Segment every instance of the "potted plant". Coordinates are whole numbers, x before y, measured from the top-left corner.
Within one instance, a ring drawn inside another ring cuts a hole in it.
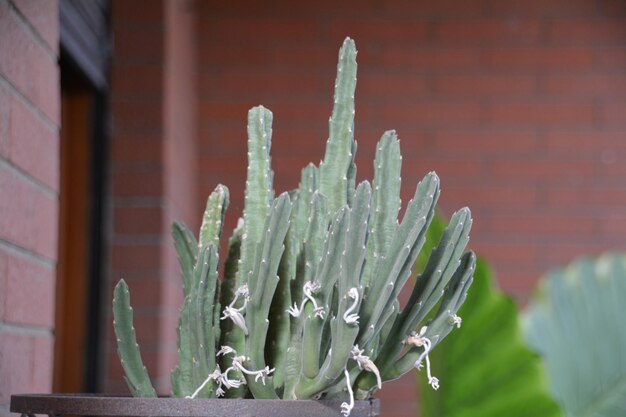
[[[225,415],[253,408],[253,415],[260,415],[269,406],[272,414],[281,414],[281,409],[307,415],[376,415],[378,405],[369,401],[384,381],[396,379],[412,369],[425,367],[429,384],[436,390],[440,383],[430,370],[429,353],[461,320],[456,314],[464,300],[476,265],[472,252],[464,253],[472,222],[469,209],[463,208],[453,215],[437,247],[430,254],[424,272],[416,278],[408,303],[401,308],[398,297],[421,250],[440,192],[437,174],[429,172],[418,185],[399,222],[401,156],[395,131],[385,132],[377,146],[372,184],[366,181],[355,184],[354,96],[357,70],[355,42],[348,38],[340,49],[329,138],[323,160],[318,167],[311,164],[303,169],[299,189],[274,197],[270,159],[273,114],[261,105],[248,111],[248,162],[244,214],[229,240],[227,257],[219,253],[224,215],[229,202],[228,188],[219,184],[208,199],[198,239],[182,223],[174,223],[172,231],[182,273],[184,297],[178,328],[179,365],[171,373],[172,396],[181,398],[153,410],[143,409],[144,415],[170,415],[175,410],[186,415]],[[128,287],[122,279],[115,288],[113,305],[118,351],[130,390],[134,397],[156,397],[136,342]],[[221,279],[218,259],[226,258]],[[142,398],[138,404],[153,404],[149,398]],[[255,403],[240,399],[270,400]]]

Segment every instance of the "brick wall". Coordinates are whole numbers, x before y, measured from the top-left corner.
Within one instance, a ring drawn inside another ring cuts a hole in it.
[[[109,275],[111,287],[122,277],[129,283],[138,336],[144,361],[158,390],[169,394],[169,374],[176,362],[176,329],[179,307],[182,302],[182,290],[178,267],[169,232],[173,219],[183,220],[193,227],[198,227],[194,160],[196,139],[195,100],[195,30],[191,1],[133,2],[119,0],[112,3],[114,43],[112,67],[112,102],[111,223],[111,258]],[[106,389],[110,392],[128,392],[123,380],[114,342],[110,339],[107,361]]]
[[[0,416],[8,415],[8,404],[11,393],[42,392],[50,391],[52,384],[55,273],[57,255],[57,238],[59,175],[59,111],[58,25],[57,4],[55,0],[36,1],[28,0],[0,1]]]
[[[374,145],[384,130],[397,129],[404,155],[402,200],[407,202],[417,181],[428,171],[436,170],[442,179],[441,209],[448,214],[465,204],[472,207],[475,223],[471,246],[494,265],[502,287],[523,303],[537,278],[549,267],[583,254],[596,254],[607,249],[626,249],[626,181],[626,2],[603,0],[504,1],[488,0],[401,1],[389,2],[380,0],[297,2],[278,0],[270,2],[236,1],[199,1],[199,45],[199,198],[204,198],[219,181],[230,187],[232,200],[226,223],[232,228],[241,210],[245,172],[245,124],[247,108],[261,103],[274,111],[273,163],[277,193],[297,186],[299,168],[311,160],[318,162],[322,156],[330,112],[337,51],[345,35],[357,40],[359,69],[355,131],[359,145],[357,160],[359,179],[371,178]],[[382,389],[384,415],[415,416],[414,385],[410,377]]]

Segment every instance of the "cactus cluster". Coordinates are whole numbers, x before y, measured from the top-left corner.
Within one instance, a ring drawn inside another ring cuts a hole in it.
[[[372,185],[366,181],[355,184],[354,95],[356,83],[356,48],[348,37],[340,50],[332,114],[325,156],[318,167],[311,164],[303,169],[299,188],[274,197],[269,153],[272,134],[272,112],[260,106],[248,111],[248,162],[244,214],[229,241],[221,279],[219,250],[224,214],[229,202],[228,188],[220,185],[209,195],[198,239],[183,225],[175,222],[172,230],[183,278],[184,300],[178,328],[179,363],[170,376],[174,396],[191,398],[248,397],[263,399],[346,399],[341,411],[348,416],[356,399],[366,399],[387,380],[392,380],[425,364],[429,382],[436,390],[439,382],[430,372],[428,354],[461,320],[456,314],[471,283],[476,260],[472,252],[464,253],[472,222],[469,209],[463,208],[453,215],[438,246],[432,251],[423,273],[416,277],[409,300],[402,308],[398,296],[411,277],[411,270],[422,247],[440,193],[439,180],[435,173],[425,175],[399,222],[401,156],[395,131],[387,131],[377,145]],[[155,396],[138,351],[133,326],[127,285],[121,280],[115,290],[114,311],[118,350],[129,386],[134,396]]]

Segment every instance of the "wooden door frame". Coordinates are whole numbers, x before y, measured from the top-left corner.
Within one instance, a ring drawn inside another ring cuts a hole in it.
[[[62,95],[60,214],[59,223],[59,265],[57,277],[57,294],[54,390],[60,392],[99,392],[102,378],[104,329],[103,325],[102,296],[106,290],[104,268],[104,237],[107,152],[108,69],[109,45],[108,0],[93,0],[86,2],[59,0],[61,89]]]

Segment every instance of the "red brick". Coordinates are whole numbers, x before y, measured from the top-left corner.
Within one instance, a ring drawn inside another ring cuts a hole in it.
[[[177,319],[184,300],[183,291],[183,282],[180,267],[174,246],[170,237],[170,243],[165,246],[163,255],[164,259],[164,272],[165,278],[162,284],[163,291],[160,301],[160,306],[162,306],[165,315],[169,318]],[[176,328],[176,322],[173,326],[164,325],[162,331],[168,334]],[[227,247],[223,246],[217,250],[226,250],[222,253],[220,260],[225,261]],[[224,241],[231,236],[223,236],[222,243],[228,243]],[[195,233],[200,228],[193,229]],[[176,340],[175,333],[173,339],[166,340]]]
[[[216,158],[209,156],[201,157],[199,170],[201,178],[206,174],[213,174],[221,178],[227,179],[232,178],[243,178],[245,181],[246,169],[247,164],[245,159],[240,157],[224,157]],[[242,184],[237,184],[232,187],[238,186],[236,187],[242,186]],[[228,186],[230,184],[224,184]]]
[[[1,316],[5,322],[50,328],[54,327],[54,300],[56,275],[53,266],[46,267],[36,262],[8,252],[0,250],[0,265],[5,264],[6,281],[5,285],[6,297],[4,314]]]
[[[157,197],[162,195],[164,186],[163,182],[162,173],[158,168],[153,169],[129,170],[123,170],[119,169],[114,172],[112,178],[112,193],[117,197]]]
[[[505,75],[490,74],[486,75],[439,75],[435,80],[434,87],[436,94],[455,96],[462,96],[477,97],[490,96],[499,98],[506,96],[527,96],[534,95],[537,91],[537,79],[535,76],[517,75]]]
[[[525,159],[500,158],[492,162],[489,168],[490,176],[501,180],[510,181],[547,183],[558,182],[578,183],[587,178],[593,176],[595,169],[595,165],[593,161],[587,159],[583,160],[560,160],[538,159],[531,160]]]
[[[113,351],[108,353],[106,359],[107,367],[106,372],[108,378],[106,384],[106,392],[110,394],[117,394],[129,396],[130,392],[128,387],[123,378],[124,372],[117,352]],[[140,344],[140,351],[142,360],[154,385],[157,374],[159,352],[157,351],[150,350]],[[110,345],[115,346],[113,339]]]
[[[433,126],[442,125],[448,127],[452,127],[470,125],[476,125],[481,122],[483,115],[483,110],[480,105],[474,103],[452,102],[435,102],[431,103],[416,104],[410,103],[406,104],[398,103],[389,104],[382,106],[361,106],[357,111],[357,116],[364,120],[380,118],[388,120],[391,126],[400,126],[407,123]]]
[[[526,265],[535,263],[539,257],[538,249],[535,244],[530,242],[526,243],[515,242],[507,238],[492,242],[486,242],[475,239],[471,244],[471,248],[475,251],[478,256],[483,257],[491,262],[512,265]],[[509,233],[505,231],[504,237]]]
[[[598,4],[599,14],[600,16],[613,17],[626,16],[626,3],[620,0],[601,0]]]
[[[132,62],[120,63],[114,61],[111,73],[112,78],[111,85],[111,89],[118,95],[132,95],[152,97],[158,99],[162,93],[164,71],[162,65]]]
[[[556,126],[561,125],[584,126],[590,126],[593,121],[593,106],[589,104],[549,103],[536,102],[534,103],[521,104],[515,103],[500,103],[492,105],[488,110],[487,115],[488,122],[497,125],[515,125],[519,126],[530,125],[541,125]]]
[[[315,74],[310,74],[282,72],[276,68],[271,71],[257,71],[253,73],[246,71],[233,71],[211,74],[205,74],[202,78],[202,90],[205,95],[212,97],[232,97],[239,96],[247,98],[259,97],[266,93],[275,96],[289,96],[296,92],[303,95],[310,94],[318,94],[325,89],[319,77]]]
[[[4,168],[0,168],[0,195],[11,197],[0,199],[0,212],[4,214],[0,218],[0,237],[21,247],[35,252],[51,260],[56,259],[57,252],[58,202],[56,198],[44,192],[36,186],[22,178],[15,173]]]
[[[175,347],[167,351],[163,348],[154,347],[152,351],[146,347],[141,348],[140,344],[142,360],[147,369],[153,385],[160,396],[167,396],[171,395],[170,380],[169,375],[174,366],[177,364],[177,357]],[[108,378],[105,379],[105,392],[112,394],[116,394],[126,396],[130,395],[128,387],[122,378],[123,372],[120,363],[119,358],[115,352],[109,352],[106,361],[108,365],[106,372]]]
[[[569,241],[561,242],[557,245],[548,245],[543,254],[548,265],[555,266],[563,266],[572,262],[578,258],[585,257],[596,257],[607,251],[616,249],[615,246],[607,242],[594,242],[588,237],[581,237],[575,240],[570,239]]]
[[[329,32],[332,39],[340,42],[348,35],[357,42],[357,51],[360,44],[384,43],[393,42],[405,42],[412,43],[424,41],[428,37],[429,31],[429,23],[423,20],[409,19],[411,20],[401,19],[368,18],[366,19],[344,19],[332,21],[329,26]]]
[[[485,13],[488,1],[484,0],[441,0],[437,1],[413,1],[391,2],[383,2],[383,8],[385,15],[404,18],[411,17],[423,18],[425,16],[437,16],[443,18],[458,16],[466,17],[481,16]]]
[[[52,388],[53,337],[10,332],[5,330],[0,338],[0,372],[3,376],[0,380],[0,403],[8,403],[11,394],[26,393],[41,393],[50,392]]]
[[[54,351],[54,339],[52,336],[48,337],[39,336],[34,338],[33,346],[34,344],[33,372],[33,391],[41,393],[44,392],[51,392],[52,386]]]
[[[626,165],[621,162],[619,156],[615,151],[609,150],[601,150],[603,151],[598,151],[600,159],[597,170],[599,174],[596,176],[604,181],[617,181],[621,182],[626,176]]]
[[[566,188],[551,188],[547,194],[547,202],[550,207],[584,207],[588,210],[597,210],[608,211],[617,208],[622,209],[626,204],[626,189],[620,185],[610,185],[568,187]]]
[[[274,188],[277,194],[296,188],[299,183],[301,170],[309,163],[311,158],[306,156],[292,157],[285,156],[279,159],[273,159],[274,181]],[[360,176],[362,176],[364,172],[359,172]],[[237,181],[237,183],[241,183],[241,181]]]
[[[299,98],[293,101],[279,100],[267,103],[267,107],[274,112],[274,125],[287,127],[300,126],[305,128],[313,126],[326,125],[329,117],[332,111],[332,99],[320,101],[316,101],[309,98]],[[245,129],[247,117],[247,108],[243,115],[243,123],[241,116],[237,124]],[[328,90],[330,95],[332,95],[332,90]],[[219,122],[220,118],[214,119]]]
[[[0,320],[3,320],[6,310],[7,295],[8,267],[8,257],[3,250],[0,250]]]
[[[435,144],[437,148],[447,152],[458,152],[462,153],[473,152],[479,153],[492,152],[497,153],[504,149],[511,152],[531,152],[536,150],[538,141],[537,134],[531,130],[522,131],[518,130],[480,130],[465,130],[438,130],[435,134]]]
[[[619,126],[621,127],[626,126],[626,103],[622,102],[605,102],[600,106],[599,113],[599,119],[598,124],[603,127],[606,126]]]
[[[245,174],[239,177],[232,177],[228,178],[216,175],[215,173],[207,173],[200,176],[198,187],[198,194],[201,199],[205,198],[214,190],[216,185],[220,183],[229,187],[230,195],[230,203],[227,216],[225,220],[225,231],[228,227],[232,229],[236,226],[237,220],[243,208]],[[204,202],[198,206],[198,212],[204,211]]]
[[[390,72],[374,73],[362,72],[359,76],[357,82],[357,91],[359,95],[368,96],[379,96],[394,102],[400,96],[406,96],[410,97],[426,93],[429,89],[429,82],[427,77],[416,75],[395,74]]]
[[[117,234],[130,235],[143,235],[141,234],[158,235],[164,232],[164,225],[162,220],[163,214],[163,207],[116,207],[113,209],[114,229]]]
[[[517,185],[513,187],[509,185],[479,184],[455,184],[447,183],[442,186],[441,204],[456,209],[463,206],[468,206],[473,209],[486,208],[496,209],[513,207],[520,208],[528,208],[535,207],[538,200],[536,187],[525,184]]]
[[[111,141],[111,158],[114,162],[115,166],[150,165],[159,164],[163,156],[163,148],[160,135],[148,135],[136,134],[138,135],[120,133],[115,135]]]
[[[321,120],[318,128],[302,129],[297,126],[283,126],[282,123],[276,125],[273,129],[272,145],[271,152],[273,159],[289,156],[306,156],[315,160],[320,159],[323,155],[325,142],[328,135],[328,129]],[[216,126],[209,129],[203,129],[200,135],[198,153],[199,157],[218,158],[224,157],[242,160],[237,165],[246,166],[246,152],[247,140],[246,133],[240,129]]]
[[[480,178],[483,170],[482,166],[472,159],[461,157],[442,157],[430,156],[426,158],[413,155],[409,152],[403,151],[403,160],[407,162],[403,168],[403,180],[408,181],[407,186],[414,187],[417,183],[417,179],[422,177],[426,172],[435,171],[440,178],[443,185],[458,179],[471,180]],[[421,159],[419,163],[409,163],[417,160]]]
[[[319,25],[316,21],[290,18],[279,18],[274,16],[265,18],[230,18],[206,19],[199,27],[200,38],[216,44],[247,43],[252,39],[259,43],[274,43],[278,42],[287,43],[314,42],[319,36]]]
[[[55,57],[49,55],[42,46],[37,44],[24,26],[18,22],[3,3],[0,7],[0,71],[24,96],[44,113],[53,123],[58,125],[60,116],[59,85],[59,72]]]
[[[596,97],[606,98],[614,96],[623,97],[626,93],[626,76],[622,75],[599,74],[593,75],[548,75],[545,79],[545,88],[547,93],[560,96],[573,96]]]
[[[7,93],[5,89],[0,88],[0,156],[8,159],[10,151],[9,137],[11,129],[11,121],[10,123],[13,101],[11,95]]]
[[[150,99],[127,99],[121,98],[117,99],[114,95],[112,110],[113,124],[115,134],[132,132],[135,133],[155,133],[160,132],[163,127],[163,106],[158,100]]]
[[[626,151],[626,132],[618,131],[586,130],[588,131],[572,130],[567,129],[565,130],[553,130],[546,132],[544,143],[548,150],[555,152],[586,154],[604,151]]]
[[[25,17],[29,24],[33,26],[37,32],[45,41],[51,50],[58,54],[59,42],[59,29],[58,0],[14,0],[13,3],[17,8]]]
[[[574,16],[579,16],[586,17],[595,15],[597,11],[597,7],[596,2],[585,0],[552,0],[548,1],[540,0],[510,1],[489,0],[488,8],[492,13],[506,17],[511,16],[553,17]]]
[[[119,62],[126,63],[131,62],[157,64],[163,62],[164,46],[164,33],[162,27],[153,28],[131,24],[117,25],[113,24],[113,33],[115,57]]]
[[[432,132],[428,129],[423,128],[419,126],[407,126],[399,130],[395,129],[400,145],[402,153],[407,152],[412,149],[415,152],[419,152],[422,147],[431,146]],[[362,161],[362,165],[374,165],[375,152],[378,144],[384,134],[389,128],[381,125],[381,127],[369,129],[365,132],[359,132],[358,145],[357,160]],[[325,144],[321,139],[318,139],[321,152],[323,151]],[[366,141],[366,133],[370,139]]]
[[[594,50],[591,48],[576,48],[567,46],[561,47],[508,47],[488,49],[483,53],[483,62],[486,67],[501,70],[507,70],[521,72],[526,72],[529,70],[541,71],[554,70],[564,70],[568,71],[581,70],[586,70],[592,68],[594,57]]]
[[[605,48],[595,48],[594,52],[595,56],[595,62],[596,66],[602,69],[606,69],[613,70],[613,69],[622,70],[626,68],[626,48],[621,46],[617,47]]]
[[[232,15],[239,16],[265,16],[271,13],[272,8],[268,8],[268,4],[256,2],[251,2],[248,0],[232,0],[228,2],[200,2],[196,4],[199,16],[203,19]]]
[[[249,52],[250,56],[254,61],[244,65],[262,68],[266,65],[270,68],[279,68],[284,69],[288,68],[299,72],[304,68],[322,71],[331,71],[336,64],[337,56],[337,50],[323,45],[315,44],[292,45],[290,44],[274,44],[271,48],[259,49],[264,45],[259,45],[257,49]],[[361,51],[358,56],[359,62],[363,62],[365,52]],[[226,57],[226,66],[231,60]],[[238,60],[242,60],[241,56]]]
[[[153,5],[148,6],[140,2],[130,2],[123,0],[113,0],[111,5],[112,19],[116,24],[128,24],[133,26],[138,25],[154,25],[158,26],[162,25],[164,14],[164,7],[156,7]]]
[[[626,19],[573,19],[571,20],[556,20],[551,23],[548,29],[548,39],[553,42],[563,42],[569,44],[575,43],[580,44],[589,44],[598,43],[606,45],[614,44],[621,45],[626,37]]]
[[[546,268],[528,267],[521,265],[511,272],[506,263],[502,263],[494,264],[490,262],[495,271],[506,271],[506,273],[497,276],[500,289],[509,296],[513,297],[519,307],[524,309],[532,292],[536,287],[540,277],[544,273]]]
[[[0,100],[5,108],[2,115],[5,130],[2,132],[4,143],[0,148],[1,153],[11,162],[29,174],[54,190],[58,190],[59,184],[59,159],[58,148],[59,144],[58,133],[54,131],[18,99],[13,97],[11,93],[0,87]]]
[[[516,214],[501,213],[495,213],[490,216],[489,223],[489,228],[493,233],[500,234],[510,234],[520,237],[528,237],[538,239],[559,239],[568,238],[572,236],[591,235],[596,231],[596,220],[585,215],[570,215],[560,212],[542,210],[537,212],[520,212]]]
[[[626,234],[626,216],[622,213],[618,213],[614,212],[600,218],[599,220],[600,224],[599,228],[599,232],[602,236],[613,235],[619,237],[623,243],[623,238]],[[622,247],[621,249],[626,249],[626,248]]]
[[[363,0],[358,3],[358,12],[353,2],[338,2],[331,0],[322,0],[314,2],[300,2],[296,3],[285,0],[277,0],[269,8],[267,3],[262,6],[261,11],[252,5],[246,12],[246,16],[251,15],[267,17],[268,16],[284,16],[297,17],[303,19],[309,19],[313,16],[318,16],[322,19],[332,16],[334,18],[353,17],[357,15],[374,16],[381,11],[381,5],[379,1],[375,0]],[[237,15],[241,15],[244,7],[245,9],[251,2],[244,0],[238,0],[228,7],[229,13]]]
[[[427,45],[423,47],[417,47],[411,46],[401,47],[393,45],[389,45],[384,48],[380,62],[388,65],[391,63],[399,68],[407,68],[412,71],[427,70],[455,70],[460,72],[479,68],[481,59],[480,56],[480,50],[466,47],[462,48],[458,47],[435,47]]]
[[[113,266],[115,274],[120,278],[125,278],[126,274],[133,274],[139,272],[152,272],[156,273],[160,268],[161,264],[160,258],[163,244],[113,244],[111,247],[111,263]]]
[[[408,417],[413,417],[417,415],[417,410],[418,406],[414,398],[417,392],[416,379],[414,372],[410,372],[397,380],[386,382],[384,388],[375,394],[381,401],[381,416]]]
[[[207,123],[211,121],[218,124],[231,123],[240,127],[241,132],[245,134],[246,130],[247,116],[248,110],[255,105],[253,101],[245,102],[236,102],[236,103],[213,100],[205,100],[200,103],[199,118],[203,123]]]
[[[256,68],[254,69],[263,68],[268,64],[274,55],[275,65],[282,64],[283,60],[288,63],[303,57],[308,57],[313,49],[310,45],[302,46],[269,45],[265,43],[253,43],[241,45],[236,44],[230,45],[215,44],[200,42],[198,47],[199,51],[199,61],[201,74],[210,74],[212,69],[217,67],[226,69],[231,68]],[[334,52],[331,57],[336,58]],[[305,56],[303,49],[307,51]]]
[[[440,21],[434,29],[436,37],[445,42],[454,42],[470,44],[473,43],[532,43],[539,40],[541,33],[541,25],[539,20],[513,18],[515,19],[482,19],[448,19]]]
[[[147,304],[139,303],[136,299],[137,291],[131,291],[131,304],[133,307],[133,324],[135,328],[138,342],[143,351],[149,351],[154,349],[160,341],[167,340],[162,337],[161,331],[159,331],[163,317],[157,312],[159,307],[156,303],[158,302],[160,293],[155,293],[156,297],[152,300],[146,300]],[[155,311],[151,313],[142,313],[142,309],[149,309],[152,307]],[[176,328],[176,323],[172,322],[173,327]],[[151,294],[155,291],[149,291],[148,294]],[[158,286],[152,282],[153,287]]]

